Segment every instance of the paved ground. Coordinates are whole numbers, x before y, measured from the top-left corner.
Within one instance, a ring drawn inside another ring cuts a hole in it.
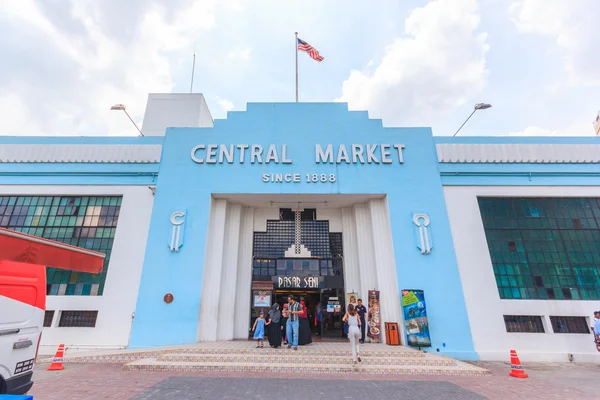
[[[550,400],[600,399],[600,365],[566,365],[552,364],[526,365],[525,370],[530,375],[530,379],[520,380],[508,377],[510,367],[503,363],[480,363],[479,365],[492,371],[492,376],[470,377],[403,376],[398,377],[353,375],[299,376],[294,379],[284,376],[261,376],[257,374],[236,375],[153,372],[124,372],[119,365],[95,364],[82,365],[66,364],[65,371],[47,372],[43,364],[37,366],[34,375],[36,383],[30,393],[35,400],[122,399],[258,399],[271,397],[270,392],[276,389],[275,398],[292,400],[319,398],[335,400],[342,399],[393,399],[404,398],[443,399],[459,399]]]

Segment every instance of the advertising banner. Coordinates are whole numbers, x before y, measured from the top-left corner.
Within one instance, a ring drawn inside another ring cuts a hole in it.
[[[347,311],[348,307],[348,305],[352,304],[356,306],[357,304],[358,297],[358,293],[353,291],[354,292],[350,292],[346,293],[346,306],[345,304],[346,310],[344,311]]]
[[[371,337],[371,342],[376,343],[380,342],[381,329],[380,314],[380,292],[376,290],[369,290],[368,293],[368,329],[367,334],[370,339]]]
[[[253,296],[253,307],[258,308],[267,308],[271,307],[271,296],[272,296],[271,292],[263,291],[254,291]]]
[[[402,290],[402,303],[405,327],[407,338],[407,345],[415,347],[430,347],[431,343],[426,307],[423,290]]]
[[[341,309],[340,302],[338,297],[329,297],[328,299],[327,308],[327,312],[330,313],[338,312],[339,313]]]

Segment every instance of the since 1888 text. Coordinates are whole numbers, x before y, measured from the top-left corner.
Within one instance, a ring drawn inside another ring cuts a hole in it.
[[[336,183],[336,175],[332,173],[328,174],[323,173],[321,174],[311,174],[289,173],[285,174],[281,173],[277,173],[271,174],[267,173],[262,175],[262,181],[265,183],[300,183],[303,181],[307,183]]]

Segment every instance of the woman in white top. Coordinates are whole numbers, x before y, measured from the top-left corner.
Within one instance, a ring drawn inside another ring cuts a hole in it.
[[[356,365],[357,361],[361,363],[361,359],[359,355],[359,346],[361,334],[361,321],[359,317],[356,309],[354,305],[350,304],[347,311],[342,320],[348,324],[348,336],[350,340],[352,349],[353,360],[353,364]]]

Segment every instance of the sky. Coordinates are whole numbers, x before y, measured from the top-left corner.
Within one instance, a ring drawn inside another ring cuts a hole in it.
[[[299,54],[300,102],[347,102],[350,110],[367,110],[371,118],[382,118],[384,126],[430,126],[437,136],[453,135],[479,102],[493,104],[491,109],[476,112],[458,135],[469,136],[511,135],[542,136],[594,136],[593,122],[600,108],[600,50],[600,31],[596,28],[600,7],[599,0],[409,0],[401,1],[313,0],[293,1],[249,0],[0,0],[0,135],[137,135],[136,129],[122,112],[109,111],[112,104],[123,103],[136,123],[142,124],[148,93],[190,93],[193,53],[196,57],[193,92],[204,94],[214,119],[226,118],[228,110],[244,111],[248,102],[293,102],[295,98],[295,31],[326,58],[320,64],[303,53]]]

